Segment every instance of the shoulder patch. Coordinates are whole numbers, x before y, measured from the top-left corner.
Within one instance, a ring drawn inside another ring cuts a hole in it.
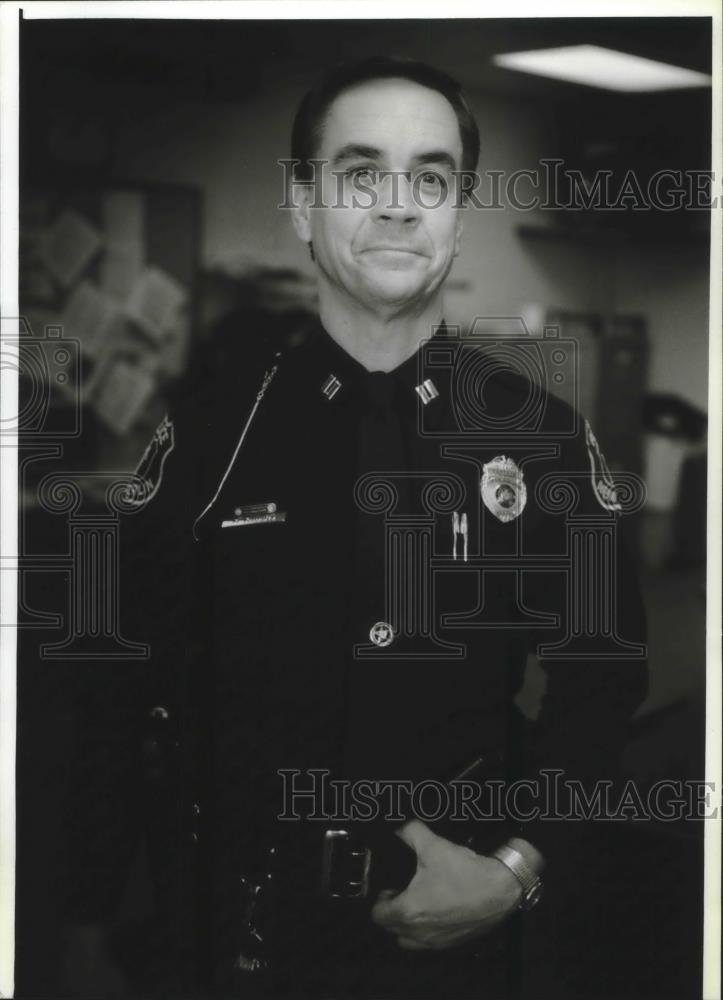
[[[143,506],[154,497],[161,485],[165,462],[173,450],[175,443],[173,423],[166,414],[158,426],[145,450],[135,471],[136,481],[129,489],[126,501],[133,506]]]
[[[585,433],[586,443],[591,469],[591,479],[596,498],[602,507],[609,512],[616,512],[621,510],[621,506],[618,500],[616,486],[604,456],[588,421],[585,419]]]

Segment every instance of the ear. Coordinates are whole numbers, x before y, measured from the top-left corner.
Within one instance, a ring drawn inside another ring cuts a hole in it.
[[[311,242],[311,206],[313,202],[314,184],[299,184],[298,182],[292,185],[289,198],[293,206],[291,210],[293,226],[301,241],[307,244]]]
[[[461,247],[461,241],[464,225],[464,216],[465,208],[458,208],[456,217],[455,226],[454,257],[455,257],[460,253]]]

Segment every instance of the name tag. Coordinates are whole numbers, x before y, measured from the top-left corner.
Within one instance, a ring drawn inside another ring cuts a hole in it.
[[[261,524],[281,523],[286,521],[286,511],[278,511],[275,502],[266,504],[258,504],[235,508],[231,519],[221,521],[221,528],[230,528]]]

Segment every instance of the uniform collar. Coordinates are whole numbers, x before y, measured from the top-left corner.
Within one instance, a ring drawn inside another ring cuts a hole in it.
[[[309,335],[308,347],[311,370],[308,377],[319,379],[318,391],[330,410],[345,409],[350,406],[364,406],[368,396],[369,383],[373,380],[389,382],[389,394],[394,397],[395,404],[400,410],[416,416],[420,408],[424,407],[428,412],[425,416],[435,419],[442,407],[438,389],[424,371],[424,344],[407,359],[390,373],[371,373],[361,364],[347,353],[331,336],[318,319]],[[431,334],[434,340],[446,340],[447,329],[444,322]]]

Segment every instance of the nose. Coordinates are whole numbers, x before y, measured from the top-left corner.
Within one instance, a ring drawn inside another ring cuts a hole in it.
[[[388,171],[381,174],[377,191],[377,200],[375,208],[375,221],[382,223],[402,223],[409,227],[413,227],[417,225],[420,219],[420,209],[414,197],[410,174],[399,171]]]

